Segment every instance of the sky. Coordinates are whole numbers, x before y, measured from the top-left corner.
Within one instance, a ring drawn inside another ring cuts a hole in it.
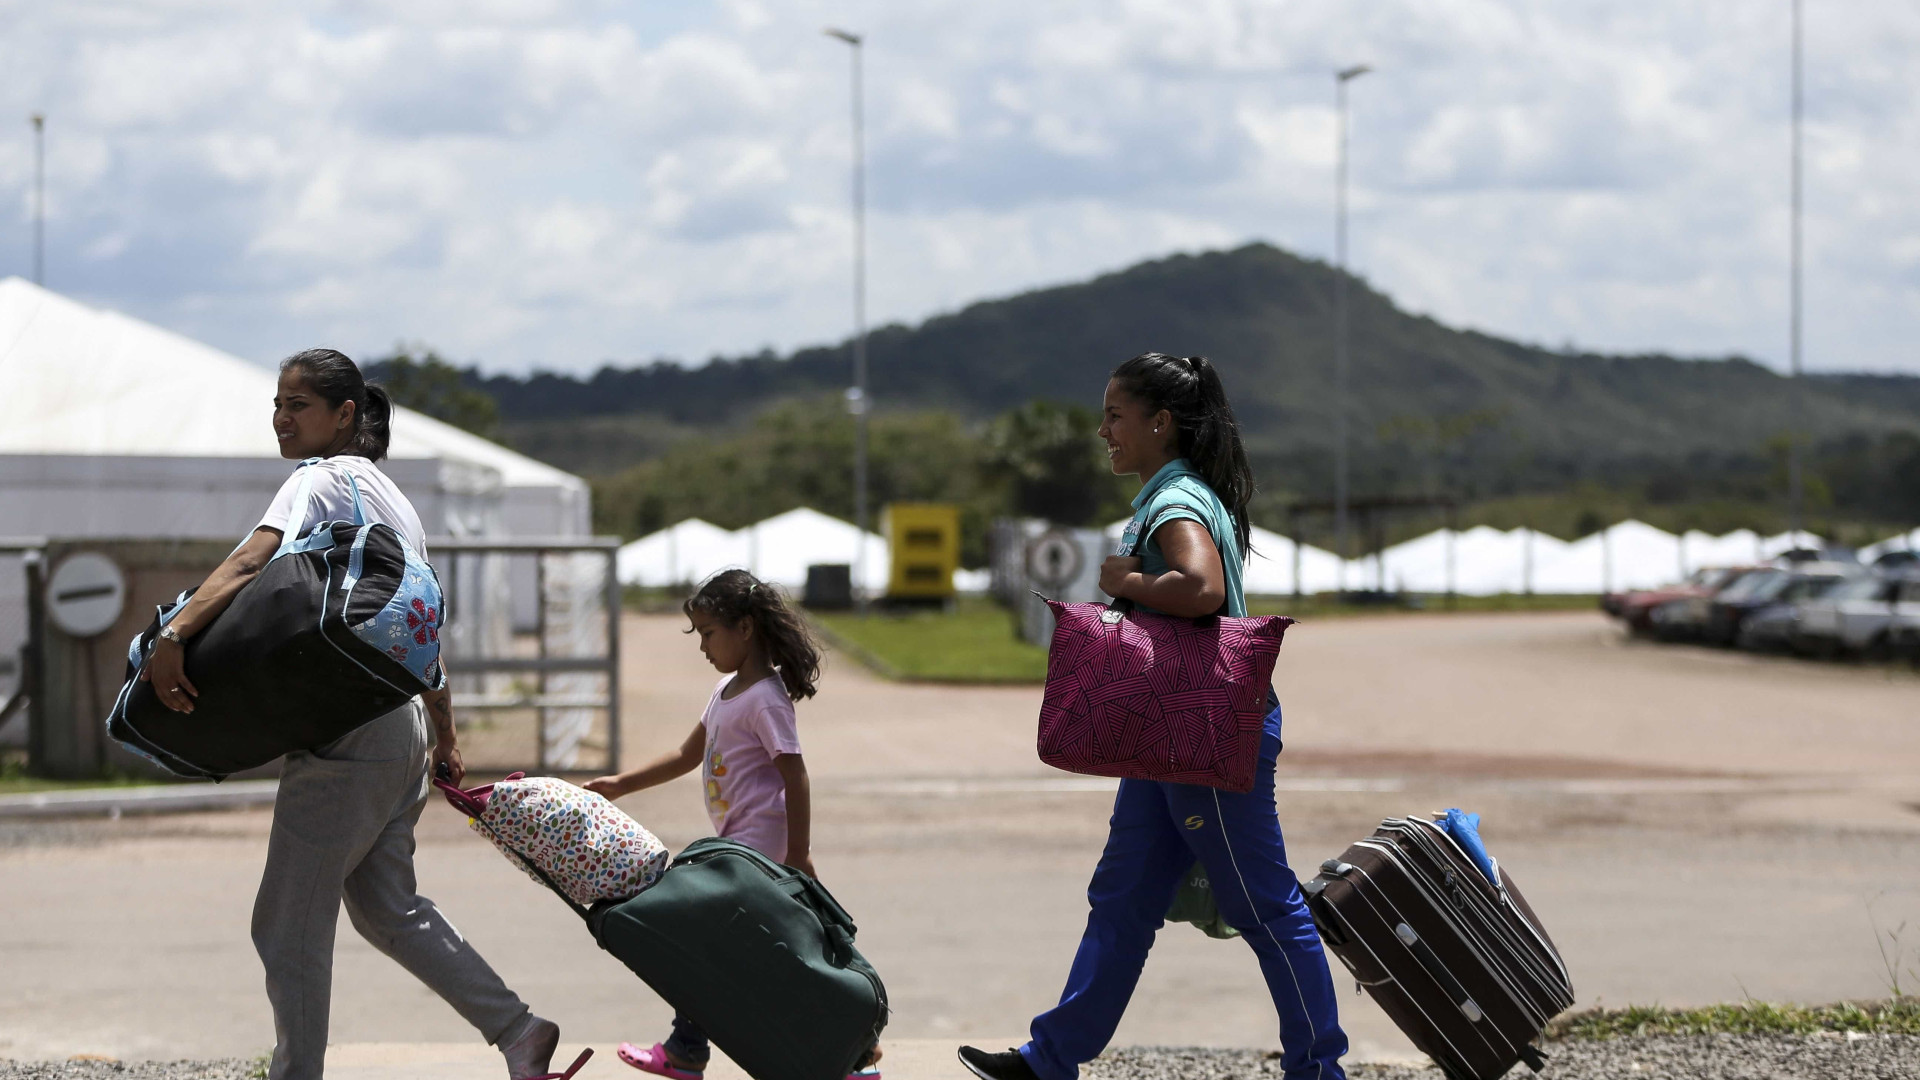
[[[0,0],[0,274],[30,274],[33,154],[28,114],[47,114],[48,287],[167,327],[260,362],[323,343],[368,358],[406,342],[491,371],[576,371],[669,358],[688,361],[844,339],[851,329],[850,49],[820,32],[833,24],[865,33],[870,322],[916,321],[975,301],[1088,278],[1149,258],[1265,240],[1315,258],[1332,258],[1336,123],[1332,71],[1359,62],[1376,69],[1351,84],[1351,267],[1407,308],[1449,323],[1556,347],[1752,357],[1782,367],[1788,359],[1789,0],[858,0],[652,0],[426,0],[289,4],[267,0]],[[1806,0],[1806,367],[1920,373],[1920,6],[1851,0]]]

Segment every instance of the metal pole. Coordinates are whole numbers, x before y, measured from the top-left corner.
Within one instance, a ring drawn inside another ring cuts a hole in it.
[[[1347,197],[1348,161],[1347,83],[1371,70],[1367,65],[1359,65],[1336,72],[1337,140],[1336,168],[1335,305],[1336,426],[1337,430],[1335,493],[1335,546],[1341,559],[1340,590],[1345,588],[1346,561],[1349,556],[1349,382],[1347,280]]]
[[[27,641],[22,653],[23,664],[19,678],[27,693],[28,753],[28,773],[38,776],[47,775],[49,764],[46,697],[44,688],[45,664],[45,607],[44,590],[46,573],[44,552],[30,550],[24,557],[27,621]]]
[[[858,609],[866,610],[866,541],[869,529],[868,481],[869,463],[869,418],[867,340],[865,313],[866,281],[863,103],[863,36],[844,30],[829,28],[824,33],[850,45],[851,69],[853,254],[854,363],[853,384],[847,396],[856,423],[855,456],[855,514],[857,530],[856,549],[853,562],[854,594]]]
[[[33,280],[36,285],[44,286],[44,239],[45,209],[44,186],[44,115],[35,112],[31,117],[35,141],[35,192]]]
[[[606,552],[605,604],[607,608],[607,646],[610,662],[607,673],[608,681],[608,760],[607,767],[609,772],[619,772],[621,759],[621,727],[622,721],[620,672],[622,660],[620,634],[620,627],[623,610],[623,594],[617,571],[617,548]]]
[[[1791,527],[1794,547],[1800,547],[1800,534],[1804,524],[1802,438],[1803,415],[1802,360],[1802,204],[1802,121],[1803,109],[1802,0],[1792,0],[1792,48],[1790,266],[1790,418],[1788,472]]]

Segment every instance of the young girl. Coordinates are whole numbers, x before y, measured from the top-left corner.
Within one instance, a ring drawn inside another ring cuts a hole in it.
[[[722,675],[701,719],[678,750],[622,774],[597,778],[584,786],[611,799],[661,784],[701,767],[706,807],[717,835],[739,841],[784,864],[816,877],[810,854],[810,799],[808,775],[798,740],[793,702],[814,695],[821,657],[802,620],[775,588],[740,569],[718,573],[682,606],[704,656]],[[618,1050],[620,1058],[637,1069],[678,1080],[700,1080],[711,1053],[707,1037],[695,1024],[676,1016],[669,1039],[647,1050],[624,1042]],[[858,1074],[863,1080],[877,1080],[878,1072],[869,1068]]]

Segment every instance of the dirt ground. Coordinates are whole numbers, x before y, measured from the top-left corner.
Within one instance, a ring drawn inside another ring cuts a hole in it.
[[[1906,673],[1628,642],[1596,614],[1362,617],[1304,624],[1291,631],[1275,679],[1287,711],[1278,799],[1293,862],[1304,877],[1386,816],[1461,806],[1484,814],[1483,832],[1561,945],[1583,1005],[1882,996],[1891,988],[1880,944],[1919,969],[1920,892],[1920,679]],[[895,1037],[1010,1043],[1057,994],[1085,915],[1083,888],[1103,838],[1112,785],[1048,770],[1032,754],[1038,690],[887,684],[836,658],[817,698],[799,708],[817,799],[816,866],[861,924],[860,944],[890,986]],[[268,1047],[272,1029],[246,927],[271,815],[261,811],[149,819],[0,825],[0,1057],[247,1057]],[[668,1012],[549,895],[513,870],[451,811],[431,806],[418,836],[421,884],[537,1010],[598,1045],[663,1035]],[[1275,1019],[1247,948],[1174,926],[1162,933],[1118,1043],[1273,1047]],[[694,724],[716,678],[671,618],[630,617],[624,636],[628,761],[674,746]],[[334,1039],[342,1043],[456,1043],[472,1036],[451,1011],[343,926],[336,972]],[[622,803],[675,847],[706,831],[696,780],[688,778]],[[1343,1017],[1362,1056],[1393,1058],[1410,1048],[1365,997],[1342,996]]]

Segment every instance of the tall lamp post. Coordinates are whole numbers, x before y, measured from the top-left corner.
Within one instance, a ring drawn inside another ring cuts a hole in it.
[[[869,514],[868,499],[869,414],[865,296],[864,149],[863,137],[862,36],[844,29],[828,28],[822,32],[850,46],[851,75],[852,147],[853,264],[854,360],[853,384],[847,391],[848,406],[856,421],[855,456],[855,513],[858,537],[853,567],[855,601],[863,612],[868,602],[864,591]]]
[[[1803,111],[1802,0],[1792,0],[1790,210],[1790,416],[1788,471],[1790,518],[1793,545],[1799,548],[1804,521],[1802,442],[1803,411],[1802,364],[1802,261],[1802,115]]]
[[[1373,70],[1363,63],[1336,72],[1337,135],[1335,251],[1335,302],[1336,312],[1335,345],[1337,444],[1336,453],[1335,506],[1336,550],[1342,561],[1340,583],[1345,587],[1345,561],[1348,557],[1350,483],[1349,478],[1349,379],[1347,281],[1347,206],[1348,156],[1347,83]]]
[[[44,286],[44,240],[45,208],[44,185],[44,115],[35,112],[30,118],[35,140],[35,178],[33,279],[35,284]]]

